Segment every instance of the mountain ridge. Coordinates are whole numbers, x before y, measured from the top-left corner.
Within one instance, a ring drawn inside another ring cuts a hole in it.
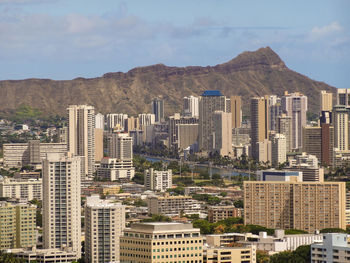
[[[122,112],[133,114],[150,111],[150,104],[153,97],[162,96],[165,100],[167,114],[181,111],[183,97],[190,95],[199,95],[206,89],[219,89],[225,96],[239,95],[243,97],[244,102],[248,102],[250,97],[268,94],[282,95],[285,90],[291,92],[300,91],[309,97],[309,107],[312,112],[317,112],[319,107],[319,91],[323,89],[334,93],[335,88],[323,82],[313,80],[288,68],[281,58],[269,46],[255,51],[247,51],[224,63],[213,66],[197,66],[175,67],[158,64],[134,68],[126,72],[110,72],[94,78],[84,78],[80,77],[70,80],[57,80],[34,78],[19,80],[6,80],[0,81],[0,112],[12,112],[21,105],[27,105],[40,110],[48,115],[53,114],[63,115],[67,106],[71,104],[90,104],[95,106],[98,111],[103,113],[114,112]],[[248,103],[244,103],[244,109],[248,109]]]

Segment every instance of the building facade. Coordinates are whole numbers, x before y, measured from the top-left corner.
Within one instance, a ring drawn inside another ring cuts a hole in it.
[[[222,95],[220,91],[206,91],[200,96],[199,107],[199,151],[211,151],[213,143],[213,136],[214,128],[213,116],[215,111],[221,111],[226,112],[226,97]]]
[[[33,199],[42,200],[42,179],[17,179],[9,178],[5,177],[5,178],[0,179],[0,197],[5,197],[22,199],[33,200]]]
[[[88,263],[100,263],[119,262],[119,240],[125,227],[125,207],[119,203],[114,203],[108,200],[101,200],[98,195],[96,196],[87,197],[85,209],[85,261]]]
[[[48,155],[43,162],[43,244],[44,248],[53,249],[60,249],[69,248],[77,254],[78,259],[81,255],[81,190],[80,186],[81,178],[81,156],[72,156],[69,152],[64,158],[56,154]]]
[[[212,206],[208,208],[208,221],[211,223],[215,223],[224,220],[228,218],[235,217],[241,217],[243,214],[243,209],[241,208],[237,208],[234,206]]]
[[[200,234],[200,230],[192,227],[192,224],[170,223],[165,223],[159,222],[157,223],[148,223],[132,224],[131,227],[124,230],[124,234],[120,239],[120,263],[139,263],[144,262],[155,263],[162,262],[166,263],[175,262],[184,262],[203,263],[203,239]]]
[[[168,169],[169,170],[162,171],[154,170],[153,168],[149,168],[144,171],[144,184],[146,189],[154,191],[159,191],[163,192],[172,187],[172,170]]]
[[[298,229],[310,232],[326,228],[340,228],[345,229],[345,183],[341,182],[326,182],[322,183],[316,182],[278,182],[258,181],[260,182],[244,181],[244,220],[245,224],[254,224],[276,229]]]
[[[85,176],[91,179],[95,170],[95,110],[93,106],[83,105],[72,105],[67,108],[68,122],[68,145],[67,150],[73,154],[77,156],[83,156],[82,171],[82,176]]]

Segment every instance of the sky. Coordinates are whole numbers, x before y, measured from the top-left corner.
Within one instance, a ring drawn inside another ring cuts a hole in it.
[[[135,67],[162,63],[169,66],[201,66],[214,65],[226,62],[245,51],[253,51],[263,47],[269,46],[278,54],[288,67],[313,79],[325,82],[338,88],[350,88],[350,4],[349,0],[296,0],[292,1],[268,0],[131,0],[124,1],[107,0],[0,0],[0,80],[32,78],[71,79],[78,77],[98,77],[108,72],[127,71]]]

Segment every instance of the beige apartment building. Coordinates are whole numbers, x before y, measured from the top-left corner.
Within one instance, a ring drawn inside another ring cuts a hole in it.
[[[85,261],[88,263],[100,263],[119,262],[119,239],[125,227],[125,207],[119,203],[114,203],[109,200],[101,200],[98,195],[95,196],[87,197],[85,209]]]
[[[200,211],[200,203],[196,200],[189,196],[172,196],[167,195],[163,196],[152,196],[147,198],[148,208],[148,212],[151,214],[161,214],[171,216],[176,216],[182,214],[180,213],[187,214],[198,214]]]
[[[233,206],[212,206],[208,208],[208,221],[211,223],[215,223],[226,219],[232,217],[241,217],[243,214],[243,209],[241,208],[237,208]]]
[[[213,146],[212,150],[213,152],[217,152],[222,156],[232,156],[233,152],[232,151],[232,120],[231,113],[227,112],[219,111],[215,111],[213,115],[214,130],[213,137]]]
[[[325,90],[321,90],[320,93],[320,111],[327,111],[331,112],[332,111],[333,103],[333,93],[329,93]]]
[[[77,258],[81,257],[81,186],[81,164],[82,158],[79,156],[74,156],[68,152],[66,157],[62,157],[56,154],[48,155],[43,162],[43,247],[49,249],[61,249],[68,248],[77,253]]]
[[[104,157],[101,161],[101,163],[98,169],[97,170],[97,174],[98,178],[110,181],[123,180],[131,180],[134,176],[135,172],[135,168],[133,167],[133,163],[132,159],[126,160],[122,160],[115,158]]]
[[[22,167],[26,165],[41,165],[42,160],[45,158],[48,153],[58,153],[64,155],[67,150],[67,144],[63,143],[41,143],[37,140],[31,140],[27,143],[11,143],[3,145],[4,161],[4,166],[9,168],[14,167]]]
[[[249,247],[219,247],[207,248],[204,250],[203,257],[203,263],[255,263],[256,261],[256,250],[253,245]]]
[[[68,122],[68,146],[67,150],[73,154],[77,156],[82,156],[83,158],[81,173],[82,171],[82,177],[86,176],[91,178],[95,169],[95,111],[93,106],[83,105],[71,105],[67,108]]]
[[[172,187],[172,170],[168,169],[168,170],[161,171],[155,170],[152,168],[144,170],[144,185],[147,190],[158,191],[164,192],[168,189]]]
[[[5,197],[22,199],[33,200],[33,199],[42,200],[42,179],[17,179],[9,178],[5,177],[5,178],[0,179],[0,197]]]
[[[269,228],[280,229],[298,229],[308,231],[309,233],[326,228],[340,228],[345,229],[345,182],[301,182],[251,181],[246,181],[244,184],[244,223],[264,226]]]
[[[203,239],[200,234],[200,230],[192,227],[192,224],[170,223],[156,222],[158,223],[146,223],[132,224],[131,227],[124,230],[124,234],[120,239],[120,263],[165,263],[182,262],[203,263]]]
[[[5,202],[0,202],[0,249],[18,248],[25,247],[31,247],[36,245],[36,206],[22,203],[17,204],[13,204]]]
[[[277,133],[282,134],[286,137],[286,153],[291,152],[292,148],[292,119],[291,117],[286,115],[287,114],[280,114],[282,115],[277,118]]]

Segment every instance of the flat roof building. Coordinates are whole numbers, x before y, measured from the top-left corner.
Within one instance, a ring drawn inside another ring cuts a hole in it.
[[[131,227],[124,230],[124,234],[120,239],[120,263],[161,262],[167,263],[174,262],[184,262],[203,263],[203,239],[200,234],[200,229],[193,228],[192,224],[172,223],[156,222],[158,223],[146,223],[132,224]]]

